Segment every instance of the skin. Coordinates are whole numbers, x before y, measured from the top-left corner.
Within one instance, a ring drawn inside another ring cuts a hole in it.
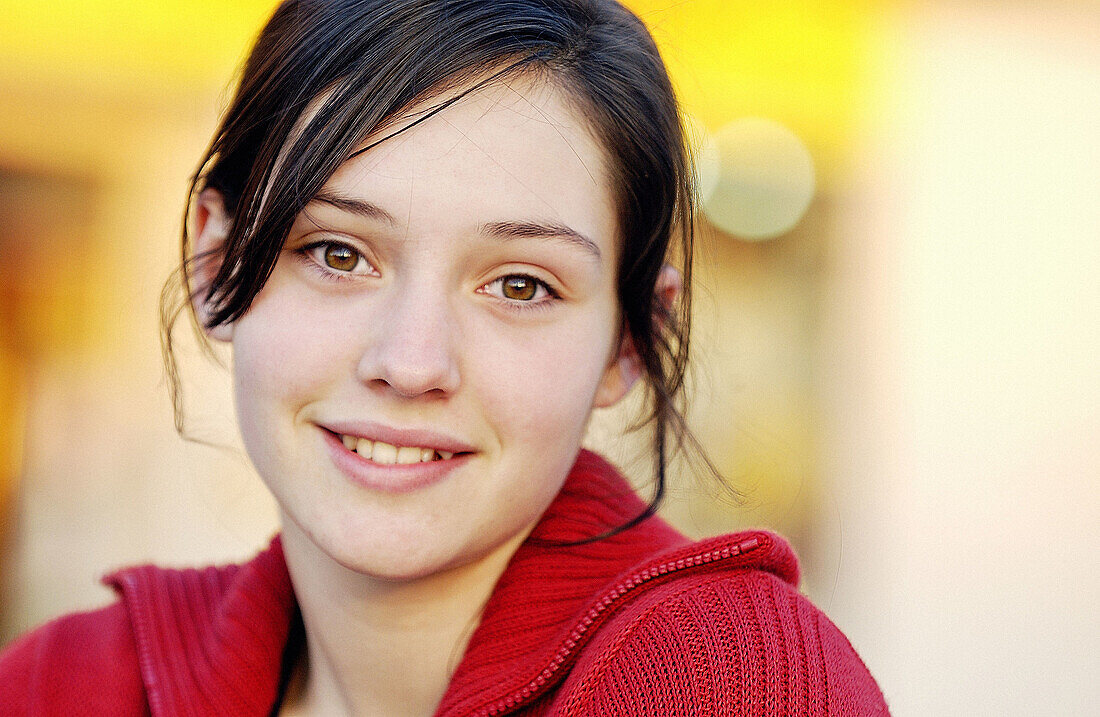
[[[579,449],[592,409],[616,404],[639,375],[629,340],[622,340],[616,291],[617,225],[602,149],[580,116],[553,85],[521,78],[490,85],[342,165],[321,193],[381,207],[389,217],[370,217],[317,200],[297,219],[268,282],[239,321],[209,330],[211,338],[232,343],[237,415],[247,452],[280,506],[286,557],[306,625],[307,649],[286,713],[424,715],[433,713],[494,585],[511,557],[560,488]],[[472,450],[443,479],[412,489],[392,490],[355,482],[334,461],[322,425],[361,419],[394,428],[428,429],[460,441]],[[200,195],[196,251],[216,249],[224,239],[229,220],[215,190]],[[499,222],[533,222],[567,228],[585,238],[495,236],[486,229]],[[679,276],[666,267],[658,293],[673,301]],[[506,294],[503,279],[534,278],[536,288]]]

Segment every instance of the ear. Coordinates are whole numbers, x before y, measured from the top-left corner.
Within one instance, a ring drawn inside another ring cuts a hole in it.
[[[602,408],[614,405],[626,395],[642,374],[643,369],[632,338],[628,332],[624,332],[617,351],[604,373],[597,391],[593,407]],[[683,290],[682,275],[676,268],[666,264],[660,270],[655,286],[655,298],[660,301],[666,313],[671,311]]]
[[[221,193],[208,187],[199,194],[193,215],[194,257],[200,257],[193,264],[192,275],[193,307],[201,325],[205,328],[211,315],[210,308],[205,300],[208,288],[219,270],[230,223]],[[222,324],[208,329],[204,328],[204,333],[213,340],[227,342],[232,340],[233,324]]]

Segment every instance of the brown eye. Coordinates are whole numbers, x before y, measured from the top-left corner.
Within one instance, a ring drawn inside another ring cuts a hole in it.
[[[544,281],[526,274],[505,274],[481,287],[479,291],[496,297],[503,306],[510,310],[551,309],[561,301],[561,297]]]
[[[536,294],[538,286],[536,280],[531,277],[519,275],[513,275],[502,278],[502,292],[505,297],[512,300],[527,301],[531,300]]]
[[[349,272],[355,269],[359,262],[360,257],[359,253],[350,247],[340,244],[329,244],[325,247],[324,256],[324,261],[327,266],[338,271]]]

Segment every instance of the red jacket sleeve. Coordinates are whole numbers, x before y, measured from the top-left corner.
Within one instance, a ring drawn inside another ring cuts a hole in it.
[[[844,635],[800,593],[776,576],[759,570],[734,573],[700,575],[666,584],[623,609],[588,645],[567,679],[550,713],[554,715],[587,715],[613,717],[686,714],[775,716],[888,715],[887,707],[879,687]]]
[[[62,617],[16,639],[0,655],[0,714],[7,716],[80,714],[148,715],[136,648],[127,614],[120,602],[106,608]]]

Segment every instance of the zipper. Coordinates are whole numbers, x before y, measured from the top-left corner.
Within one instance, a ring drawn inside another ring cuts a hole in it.
[[[150,650],[151,641],[150,628],[144,619],[145,615],[144,609],[139,607],[138,584],[137,577],[130,572],[122,576],[120,582],[126,587],[133,606],[128,606],[135,634],[140,668],[150,709],[150,714],[155,716],[167,714],[161,690],[161,684],[157,679]]]
[[[759,549],[768,540],[761,535],[719,548],[692,554],[679,559],[667,561],[634,573],[603,594],[574,628],[547,666],[525,686],[475,712],[478,717],[493,717],[523,704],[540,693],[542,689],[563,666],[575,650],[603,617],[607,616],[611,607],[622,601],[624,597],[641,586],[666,575],[690,568],[740,556]]]

